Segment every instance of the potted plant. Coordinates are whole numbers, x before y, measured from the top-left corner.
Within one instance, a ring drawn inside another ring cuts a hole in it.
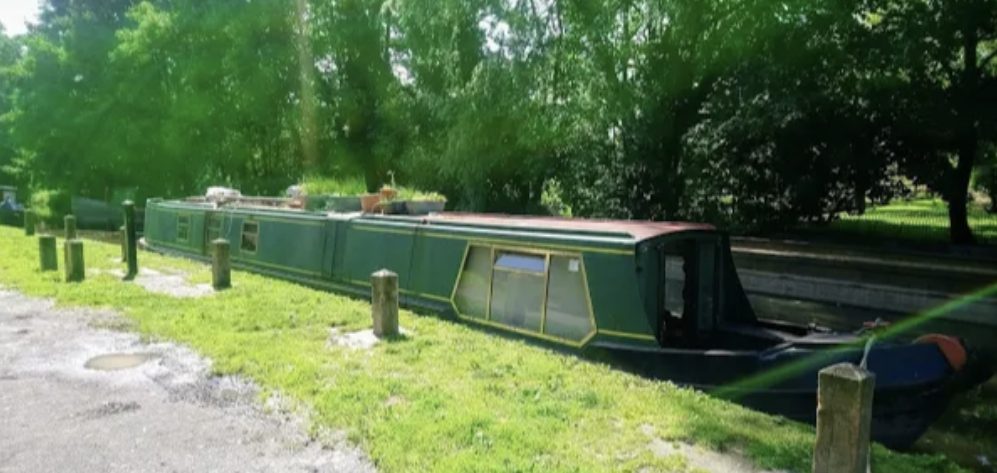
[[[423,215],[435,212],[441,212],[445,209],[446,200],[445,196],[434,192],[420,192],[416,191],[405,197],[406,212],[411,215]]]
[[[394,200],[383,200],[379,203],[378,207],[381,213],[393,215],[402,215],[406,214],[406,202],[403,200],[396,199]]]
[[[391,186],[385,185],[380,189],[379,194],[382,201],[390,201],[395,200],[398,196],[398,191]]]
[[[348,196],[334,195],[332,196],[327,196],[325,200],[325,210],[329,211],[345,213],[350,212],[360,212],[363,208],[361,196]]]
[[[378,192],[374,194],[365,194],[360,196],[361,207],[362,211],[368,213],[372,213],[377,211],[381,200],[381,196]]]

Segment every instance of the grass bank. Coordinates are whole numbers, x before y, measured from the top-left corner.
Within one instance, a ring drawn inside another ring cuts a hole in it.
[[[0,227],[0,283],[34,296],[54,298],[60,305],[111,308],[129,317],[144,336],[184,342],[212,360],[219,374],[239,374],[252,379],[266,390],[278,390],[311,409],[315,425],[344,430],[350,439],[366,450],[382,472],[451,471],[540,471],[591,472],[610,471],[689,472],[689,462],[679,455],[656,455],[649,446],[658,439],[689,442],[711,450],[741,452],[762,467],[808,472],[814,433],[812,428],[750,411],[664,382],[651,381],[523,343],[494,336],[432,316],[418,316],[403,310],[400,321],[411,335],[364,352],[327,345],[329,329],[354,330],[369,326],[369,304],[356,300],[242,272],[235,272],[233,290],[199,299],[180,299],[153,293],[109,275],[106,270],[118,268],[119,246],[92,241],[86,242],[87,282],[71,285],[60,283],[60,274],[37,272],[37,241],[14,228]],[[939,456],[912,456],[893,453],[877,446],[873,451],[876,472],[929,472],[958,471],[954,465]],[[206,282],[210,276],[206,265],[141,252],[142,266],[188,272],[192,282]]]
[[[884,206],[871,207],[862,215],[853,215],[843,214],[839,220],[833,222],[821,231],[861,237],[900,239],[918,242],[947,242],[949,238],[949,221],[947,204],[939,199],[916,199],[904,201],[896,201]],[[997,215],[987,213],[979,203],[970,203],[968,207],[969,225],[980,242],[993,244],[997,244]]]

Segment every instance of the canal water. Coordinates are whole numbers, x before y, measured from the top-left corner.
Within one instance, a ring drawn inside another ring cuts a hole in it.
[[[942,417],[913,447],[914,452],[933,454],[942,454],[966,468],[979,473],[997,473],[997,376],[987,383],[953,400]],[[903,318],[866,310],[832,305],[751,295],[750,299],[759,317],[803,323],[812,322],[838,330],[849,331],[857,329],[866,321],[872,321],[879,317],[887,321],[897,321]],[[941,320],[930,320],[913,329],[909,334],[911,338],[927,333],[940,333],[958,336],[964,339],[969,346],[982,348],[997,357],[997,329],[973,324]]]

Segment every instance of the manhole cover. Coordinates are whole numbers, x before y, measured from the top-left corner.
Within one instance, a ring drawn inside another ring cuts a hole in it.
[[[154,354],[142,353],[136,353],[134,354],[111,354],[98,356],[90,359],[85,363],[85,367],[93,370],[110,371],[128,369],[138,366],[156,357]]]

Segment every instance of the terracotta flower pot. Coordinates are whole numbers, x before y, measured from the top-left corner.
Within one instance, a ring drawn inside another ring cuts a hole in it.
[[[381,199],[381,194],[365,194],[360,196],[361,206],[362,211],[368,213],[376,212],[379,203]]]
[[[382,187],[379,192],[382,201],[389,201],[393,200],[397,197],[398,191],[390,187]]]

